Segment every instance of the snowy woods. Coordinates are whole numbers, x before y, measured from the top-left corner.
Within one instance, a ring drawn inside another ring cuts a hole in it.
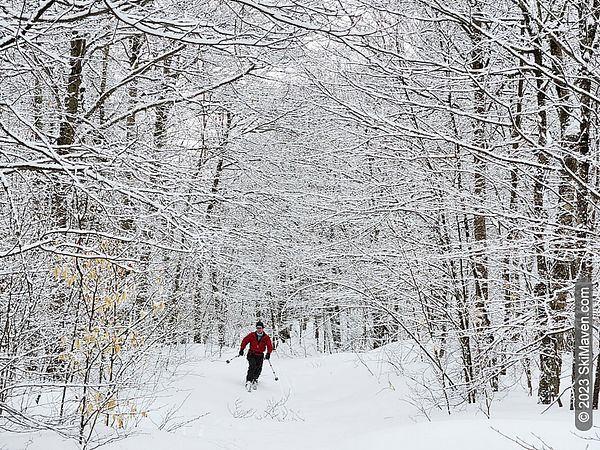
[[[11,430],[54,429],[86,446],[102,440],[94,430],[100,424],[122,430],[146,415],[155,374],[171,362],[170,348],[183,343],[203,343],[222,353],[235,346],[257,318],[264,321],[276,345],[288,344],[293,357],[309,352],[366,351],[394,342],[409,342],[429,369],[420,375],[424,403],[450,412],[464,404],[479,403],[491,410],[498,393],[516,384],[531,395],[530,402],[569,407],[574,281],[581,277],[597,278],[600,186],[599,118],[600,0],[300,0],[1,1],[0,14],[0,427]],[[600,369],[596,373],[594,404],[598,404]]]

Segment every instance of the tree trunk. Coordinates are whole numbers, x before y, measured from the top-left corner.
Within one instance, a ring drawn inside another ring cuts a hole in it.
[[[56,151],[61,155],[66,155],[69,151],[69,147],[74,143],[77,118],[80,102],[80,92],[82,81],[82,69],[83,59],[86,49],[86,39],[79,36],[77,32],[73,32],[73,37],[70,42],[70,71],[67,84],[67,93],[64,104],[64,115],[59,128],[59,136],[57,142],[59,147]],[[58,183],[53,194],[53,205],[55,221],[59,228],[65,228],[68,223],[68,205],[69,187],[64,183]]]

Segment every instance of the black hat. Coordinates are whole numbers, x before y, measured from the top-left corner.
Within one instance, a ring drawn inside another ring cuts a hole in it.
[[[260,327],[264,328],[264,325],[262,321],[258,321],[256,324],[256,327]]]

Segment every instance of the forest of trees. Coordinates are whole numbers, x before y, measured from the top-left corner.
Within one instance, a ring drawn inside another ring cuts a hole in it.
[[[599,118],[600,0],[281,0],[134,0],[7,1],[0,6],[0,427],[11,430],[52,428],[85,444],[98,439],[93,430],[97,422],[120,428],[146,414],[137,393],[169,359],[173,344],[204,343],[220,350],[237,344],[241,333],[258,318],[265,321],[277,344],[288,341],[297,348],[308,338],[323,352],[370,350],[391,342],[408,341],[431,370],[422,377],[432,402],[449,412],[465,403],[491,404],[496,392],[522,382],[533,403],[569,405],[570,372],[574,282],[580,278],[597,278],[600,186]],[[594,403],[598,403],[600,368],[597,364]]]

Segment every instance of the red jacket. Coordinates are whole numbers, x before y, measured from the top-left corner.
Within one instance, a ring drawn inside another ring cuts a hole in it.
[[[256,354],[263,354],[265,350],[270,354],[273,350],[271,339],[265,332],[259,342],[256,332],[251,332],[242,340],[241,347],[242,352],[249,343],[250,345],[250,352]]]

